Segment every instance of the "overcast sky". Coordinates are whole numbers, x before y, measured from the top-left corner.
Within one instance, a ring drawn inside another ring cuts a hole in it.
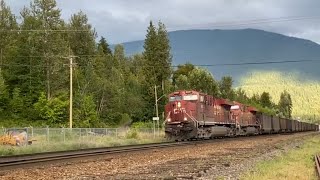
[[[68,21],[72,14],[81,10],[87,14],[90,22],[96,29],[99,36],[105,36],[110,43],[117,43],[144,39],[147,27],[150,20],[164,22],[169,30],[196,29],[213,29],[256,28],[311,40],[320,43],[320,0],[221,0],[57,0],[59,8],[62,10],[62,17]],[[25,6],[29,6],[30,0],[4,0],[11,8],[16,15],[19,15],[19,11]],[[309,17],[302,20],[290,21],[275,19],[284,17]],[[251,23],[250,20],[267,19],[273,21],[277,20],[278,22]],[[239,23],[243,25],[234,25]],[[224,24],[228,24],[225,26],[220,26]]]

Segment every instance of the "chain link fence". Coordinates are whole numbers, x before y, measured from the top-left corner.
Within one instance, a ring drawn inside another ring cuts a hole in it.
[[[138,129],[136,128],[132,129],[128,128],[71,128],[73,129],[67,128],[10,128],[10,130],[14,130],[25,129],[27,133],[28,139],[34,140],[36,142],[68,142],[73,141],[71,142],[80,141],[95,141],[101,139],[114,139],[112,140],[121,139],[133,139],[137,138],[142,139],[146,139],[159,138],[164,136],[164,134],[161,130],[153,129],[146,129],[142,128]],[[9,129],[2,128],[0,131],[0,135],[5,134]]]

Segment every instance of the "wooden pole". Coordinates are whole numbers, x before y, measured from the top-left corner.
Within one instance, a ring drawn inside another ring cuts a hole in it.
[[[70,99],[69,114],[69,118],[70,128],[72,128],[72,119],[73,117],[72,118],[73,112],[72,113],[73,108],[72,110],[73,106],[73,71],[72,73],[73,69],[73,60],[71,56],[69,57],[70,63]]]

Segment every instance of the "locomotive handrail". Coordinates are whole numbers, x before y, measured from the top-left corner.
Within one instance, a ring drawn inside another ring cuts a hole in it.
[[[167,120],[171,113],[171,112],[170,110],[164,122],[163,123],[164,125],[167,121]]]
[[[197,128],[198,128],[198,122],[194,117],[190,115],[186,112],[184,113],[188,115],[186,116],[190,116],[188,117],[192,119],[191,120],[195,123]]]

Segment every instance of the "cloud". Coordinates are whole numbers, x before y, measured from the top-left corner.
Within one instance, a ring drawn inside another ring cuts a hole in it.
[[[320,12],[317,7],[320,7],[320,1],[316,0],[270,0],[266,1],[252,0],[230,0],[226,1],[220,0],[156,0],[138,0],[132,1],[126,0],[57,0],[59,8],[62,9],[62,15],[64,19],[68,20],[72,13],[82,10],[88,15],[90,23],[95,27],[99,35],[105,36],[111,43],[117,43],[127,41],[142,39],[144,38],[148,24],[150,20],[156,21],[160,20],[165,23],[169,30],[191,29],[195,28],[200,29],[208,29],[219,28],[223,29],[242,28],[256,28],[302,38],[306,38],[316,42],[320,43],[320,22],[316,19],[309,19],[290,21],[269,22],[253,24],[248,23],[244,25],[228,26],[217,26],[225,23],[236,24],[250,20],[259,19],[266,19],[282,17],[309,17],[311,16],[320,17]],[[15,11],[16,15],[22,7],[30,3],[27,1],[6,0],[7,4]]]

